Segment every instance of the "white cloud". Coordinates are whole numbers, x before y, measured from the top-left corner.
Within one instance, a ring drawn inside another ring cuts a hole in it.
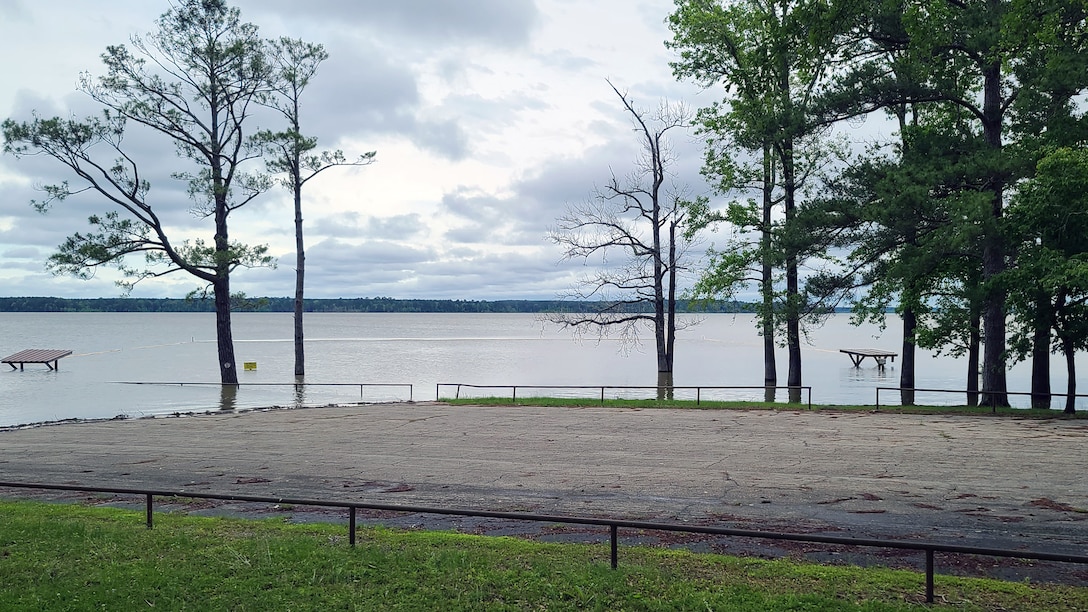
[[[257,23],[266,37],[286,35],[324,44],[331,54],[304,95],[303,128],[325,148],[342,148],[349,157],[376,149],[377,163],[367,167],[331,169],[306,185],[304,211],[307,251],[307,294],[314,297],[361,296],[480,298],[553,298],[570,284],[579,269],[557,264],[558,254],[544,236],[567,204],[584,199],[614,171],[625,174],[637,153],[629,124],[605,79],[630,90],[640,104],[654,107],[662,95],[702,106],[717,96],[673,80],[663,42],[669,35],[663,22],[673,7],[671,0],[482,0],[465,4],[427,0],[338,2],[334,1],[239,0],[244,19]],[[0,15],[17,26],[0,38],[0,53],[22,60],[8,63],[0,90],[0,115],[27,118],[32,108],[42,115],[95,112],[93,103],[74,88],[81,69],[102,74],[98,56],[108,46],[154,29],[154,19],[170,6],[166,1],[116,0],[108,11],[80,0],[33,3],[0,0]],[[87,196],[39,216],[27,203],[42,196],[33,187],[73,178],[49,159],[0,157],[0,271],[3,295],[116,296],[107,272],[90,282],[52,277],[43,270],[45,259],[69,233],[86,230],[85,216],[102,209],[103,203]],[[279,270],[239,271],[234,286],[250,295],[290,295],[294,281],[293,207],[288,194],[278,188],[232,216],[232,237],[250,243],[268,243],[280,262]],[[187,237],[207,234],[190,212],[183,185],[166,177],[181,167],[171,146],[150,134],[134,134],[129,141],[169,224]],[[697,184],[702,147],[687,141],[675,142],[680,179]],[[141,283],[135,294],[178,297],[197,285],[188,277]]]

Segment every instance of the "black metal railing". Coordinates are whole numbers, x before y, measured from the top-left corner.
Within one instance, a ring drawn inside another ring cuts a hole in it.
[[[801,391],[807,391],[807,408],[812,409],[812,386],[776,386],[772,385],[754,386],[635,386],[613,385],[482,385],[462,383],[437,383],[435,398],[437,402],[442,399],[441,390],[444,386],[454,388],[453,399],[460,399],[462,389],[490,389],[511,390],[511,401],[517,402],[518,390],[535,390],[554,391],[558,390],[575,391],[595,391],[600,393],[597,398],[602,405],[607,401],[606,391],[652,391],[657,399],[667,398],[672,400],[676,391],[695,391],[695,405],[702,404],[704,391],[755,390],[767,392],[786,389],[799,395]]]
[[[738,529],[712,526],[686,525],[606,518],[553,515],[358,502],[303,499],[129,488],[13,482],[0,482],[0,487],[141,496],[145,499],[147,529],[153,528],[153,506],[155,497],[205,499],[317,507],[343,508],[348,510],[349,545],[356,546],[356,514],[359,509],[421,514],[430,514],[609,527],[610,561],[612,569],[618,568],[618,532],[620,528],[638,530],[676,532],[862,547],[920,551],[925,555],[926,603],[934,603],[935,552],[1082,564],[1088,564],[1088,555],[978,547],[924,542],[861,538]]]
[[[880,391],[893,391],[901,393],[905,392],[913,394],[920,393],[939,393],[965,395],[969,397],[973,396],[976,400],[986,393],[978,390],[946,389],[914,388],[895,387],[875,387],[875,409],[879,410],[881,406],[880,397]],[[1007,396],[1035,396],[1039,393],[1006,391],[1001,393]],[[1069,394],[1053,392],[1048,396],[1068,398]],[[1088,398],[1088,395],[1082,394],[1074,394],[1073,398]],[[997,405],[993,406],[980,406],[984,408],[987,407],[992,407],[992,412],[996,413]]]
[[[207,386],[220,387],[224,386],[243,387],[286,387],[295,388],[318,387],[355,387],[359,388],[361,399],[364,394],[364,389],[371,388],[388,388],[407,389],[408,395],[407,401],[413,401],[413,385],[408,383],[323,383],[301,382],[279,383],[263,383],[253,382],[239,383],[232,385],[225,385],[220,382],[192,381],[113,381],[114,384],[130,385],[169,386]]]

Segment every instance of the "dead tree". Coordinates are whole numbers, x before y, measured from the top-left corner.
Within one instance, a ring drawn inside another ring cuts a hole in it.
[[[666,136],[671,131],[688,127],[690,117],[684,107],[664,102],[652,113],[635,106],[629,96],[609,83],[631,120],[640,145],[640,152],[633,170],[622,178],[613,173],[605,187],[597,189],[587,201],[570,206],[549,234],[550,240],[561,247],[566,260],[577,259],[600,261],[600,265],[581,279],[568,293],[568,297],[597,302],[597,307],[589,313],[558,313],[548,317],[549,321],[574,330],[576,335],[595,334],[600,338],[619,332],[626,348],[638,342],[640,330],[649,327],[653,329],[657,356],[659,396],[670,395],[673,381],[675,334],[681,326],[677,321],[677,281],[688,242],[684,239],[682,228],[686,203],[671,179],[670,168],[672,161]]]

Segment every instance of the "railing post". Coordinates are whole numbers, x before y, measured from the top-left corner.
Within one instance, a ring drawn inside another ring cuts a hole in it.
[[[876,392],[875,409],[877,411],[879,411],[880,407],[880,402],[879,397],[880,391],[880,387],[876,387],[875,392]]]
[[[697,396],[696,400],[696,404],[700,406],[701,400],[701,387],[696,387]]]
[[[603,386],[601,387],[600,402],[602,406],[603,406],[605,402],[605,387]]]
[[[356,506],[351,506],[349,510],[349,544],[353,549],[356,545]]]
[[[926,603],[930,604],[934,603],[934,551],[930,548],[926,548]]]
[[[611,566],[612,570],[618,568],[618,526],[615,524],[610,524]]]
[[[812,409],[812,389],[810,385],[808,388],[808,410],[811,411]]]
[[[512,386],[512,402],[516,404],[516,396],[517,386],[515,385],[516,386]]]
[[[146,526],[148,530],[153,529],[153,496],[149,492],[146,496]]]

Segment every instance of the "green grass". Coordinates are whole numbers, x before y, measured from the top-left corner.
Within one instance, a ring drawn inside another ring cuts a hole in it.
[[[105,508],[26,502],[0,502],[0,610],[308,610],[312,609],[361,610],[813,610],[1088,610],[1088,589],[937,576],[938,607],[922,606],[923,577],[915,572],[736,558],[638,547],[622,547],[620,570],[609,569],[607,545],[550,544],[440,532],[407,532],[378,529],[360,529],[357,548],[349,548],[344,525],[295,525],[273,520],[257,521],[158,514],[154,530],[146,530],[141,513]]]
[[[508,397],[481,397],[461,399],[442,398],[438,401],[455,405],[566,407],[578,407],[597,406],[635,408],[678,408],[716,410],[808,410],[807,403],[736,401],[702,401],[697,404],[694,400],[612,399],[607,399],[602,403],[599,399],[587,398],[526,397],[512,400]],[[881,405],[878,412],[896,414],[916,414],[998,416],[1039,419],[1062,418],[1088,419],[1088,411],[1079,411],[1073,416],[1064,414],[1061,410],[1002,408],[959,406],[917,406]],[[824,405],[812,404],[812,411],[859,412],[877,412],[875,405]]]

